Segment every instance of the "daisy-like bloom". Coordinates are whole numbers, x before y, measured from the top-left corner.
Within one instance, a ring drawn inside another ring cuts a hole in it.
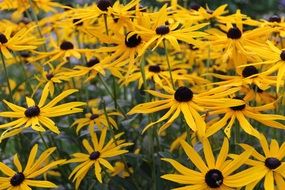
[[[54,94],[55,84],[59,84],[63,82],[64,81],[68,81],[69,79],[69,77],[63,74],[70,70],[61,66],[66,63],[64,62],[62,62],[62,63],[56,66],[56,68],[50,64],[49,65],[50,68],[49,71],[42,70],[41,76],[37,76],[35,77],[39,82],[37,86],[35,91],[42,85],[44,84],[45,87],[43,88],[48,88],[50,95],[53,96]]]
[[[38,55],[28,60],[31,62],[35,62],[40,60],[47,59],[43,64],[46,64],[52,62],[56,60],[63,61],[67,61],[68,58],[73,57],[80,59],[82,54],[90,53],[91,52],[95,50],[76,48],[72,42],[70,41],[62,41],[59,46],[56,44],[54,40],[51,40],[50,43],[52,46],[53,48],[54,49],[48,52],[37,52]]]
[[[275,139],[272,139],[270,145],[267,142],[265,136],[261,133],[259,141],[263,151],[264,155],[261,154],[249,145],[245,144],[241,144],[241,147],[246,150],[253,150],[252,155],[253,159],[250,159],[245,163],[253,167],[252,169],[259,175],[253,177],[257,180],[251,183],[252,184],[247,185],[246,190],[253,190],[256,185],[264,178],[264,184],[263,188],[266,190],[283,190],[285,186],[285,161],[281,162],[285,156],[285,142],[280,147]]]
[[[217,74],[214,73],[209,75],[215,76],[214,77],[222,80],[222,81],[214,83],[215,84],[222,85],[241,86],[254,85],[261,89],[261,90],[265,90],[272,86],[276,84],[276,77],[274,76],[269,76],[269,74],[263,72],[259,73],[258,69],[254,66],[253,65],[250,65],[243,67],[242,70],[238,69],[236,70],[238,75],[236,76],[232,76]]]
[[[198,31],[209,24],[207,23],[193,25],[189,27],[183,26],[179,26],[181,23],[175,21],[170,23],[168,22],[169,18],[166,5],[165,4],[158,12],[147,15],[142,15],[147,22],[140,23],[135,25],[136,29],[133,33],[140,35],[147,42],[143,46],[141,52],[145,52],[145,50],[149,48],[155,42],[155,46],[151,49],[153,50],[160,44],[165,40],[168,41],[175,50],[181,50],[178,40],[185,42],[189,44],[192,44],[199,47],[201,43],[196,39],[208,35],[204,32]]]
[[[74,153],[72,158],[65,163],[81,163],[73,169],[72,173],[70,174],[69,178],[73,178],[73,182],[75,181],[76,190],[78,189],[81,182],[88,172],[94,164],[94,172],[97,179],[102,184],[102,176],[101,172],[102,168],[101,165],[102,165],[111,171],[114,171],[114,167],[111,165],[107,159],[118,156],[124,154],[128,152],[128,150],[122,150],[122,148],[132,145],[134,143],[128,143],[123,140],[118,140],[124,133],[117,134],[110,140],[105,144],[107,132],[107,128],[106,127],[101,130],[100,140],[98,140],[97,136],[92,127],[92,129],[90,133],[93,146],[91,146],[87,139],[84,139],[82,143],[88,153]]]
[[[168,174],[161,176],[164,179],[172,181],[181,184],[185,184],[185,186],[179,188],[175,188],[175,190],[211,190],[215,189],[220,190],[233,190],[239,187],[245,186],[255,180],[253,178],[248,176],[256,174],[250,170],[245,170],[239,173],[231,174],[234,172],[247,161],[251,153],[250,150],[244,152],[233,160],[227,160],[229,148],[228,140],[224,138],[223,144],[219,154],[216,161],[215,159],[208,139],[203,139],[203,150],[206,161],[205,163],[195,149],[188,144],[184,141],[181,141],[181,144],[184,150],[188,157],[197,168],[200,172],[191,169],[186,167],[175,160],[167,158],[161,158],[165,161],[170,163],[180,174]]]
[[[185,120],[188,126],[201,137],[205,135],[206,124],[199,112],[206,112],[206,106],[211,106],[218,105],[223,107],[224,102],[227,101],[227,104],[235,106],[239,105],[243,102],[237,101],[233,101],[228,98],[223,98],[239,89],[235,88],[230,89],[223,87],[215,88],[203,93],[195,94],[193,92],[190,88],[184,86],[180,86],[176,91],[171,88],[167,87],[162,88],[169,94],[164,94],[156,91],[150,90],[145,91],[149,93],[155,97],[162,98],[162,100],[158,100],[151,102],[140,104],[131,109],[128,114],[142,113],[145,114],[157,112],[162,110],[169,109],[161,118],[156,121],[149,124],[144,128],[143,132],[144,132],[155,124],[163,121],[167,119],[169,120],[165,124],[161,126],[158,132],[160,133],[170,126],[174,121],[180,114],[182,112]]]
[[[53,117],[57,117],[71,114],[75,113],[82,112],[82,109],[77,107],[85,105],[85,103],[81,102],[72,102],[66,103],[59,105],[55,105],[59,102],[68,96],[79,90],[73,89],[67,90],[63,92],[54,98],[49,103],[45,104],[48,96],[49,95],[48,88],[44,88],[40,100],[37,105],[32,98],[26,97],[27,108],[22,107],[9,102],[5,100],[2,101],[13,111],[0,112],[0,117],[13,118],[17,118],[17,119],[0,125],[0,129],[7,129],[1,134],[0,140],[13,136],[19,133],[30,126],[33,130],[42,132],[46,130],[43,126],[47,128],[58,135],[60,132],[56,125],[50,118]]]
[[[12,27],[7,26],[4,32],[0,34],[0,49],[6,59],[13,58],[12,52],[11,54],[10,50],[17,52],[15,51],[31,50],[36,49],[39,45],[44,44],[42,40],[37,38],[31,34],[34,28],[35,27],[30,27],[29,29],[25,28],[22,28],[22,29],[18,31],[13,31]]]
[[[107,113],[108,117],[108,122],[105,115],[103,110],[100,110],[96,108],[91,108],[91,113],[87,113],[84,118],[79,118],[71,125],[76,127],[76,132],[79,133],[79,131],[85,126],[89,126],[91,129],[95,125],[100,129],[101,129],[108,126],[108,123],[109,121],[111,126],[116,128],[117,130],[118,128],[118,126],[114,119],[110,116],[117,116],[121,115],[120,113],[116,112],[111,112]]]
[[[50,148],[46,150],[39,156],[36,161],[36,157],[38,149],[38,145],[36,143],[33,147],[30,153],[26,166],[24,171],[17,154],[14,157],[13,162],[17,169],[17,171],[15,171],[4,164],[5,163],[0,162],[0,169],[6,177],[0,176],[0,189],[3,190],[9,189],[10,190],[27,190],[32,188],[30,187],[49,188],[57,188],[57,186],[53,183],[45,180],[41,180],[35,179],[47,172],[49,170],[66,161],[64,160],[57,160],[50,163],[46,162],[48,158],[57,148]]]
[[[225,33],[217,29],[210,29],[206,31],[211,35],[207,37],[211,40],[212,48],[219,48],[223,53],[223,62],[230,63],[233,68],[238,66],[249,61],[254,62],[259,61],[263,61],[253,52],[257,48],[264,47],[263,43],[267,40],[269,36],[273,29],[267,28],[258,28],[244,32],[242,24],[237,24],[237,26],[228,23],[227,26],[221,26]]]
[[[269,64],[270,66],[265,72],[264,70],[264,74],[271,74],[277,71],[276,88],[278,94],[281,84],[285,81],[283,81],[285,73],[285,49],[280,49],[273,44],[272,42],[268,41],[267,42],[269,48],[256,48],[255,51],[266,61],[252,64],[249,65]]]
[[[247,100],[237,96],[232,99],[238,99],[244,102],[242,105],[236,106],[230,106],[226,108],[215,107],[209,108],[214,110],[208,112],[209,116],[215,115],[219,115],[223,114],[222,118],[218,121],[208,127],[206,133],[207,138],[212,135],[218,131],[225,126],[224,132],[229,139],[231,136],[231,130],[236,120],[239,122],[241,128],[248,134],[254,136],[258,138],[260,137],[260,133],[251,125],[247,118],[253,119],[254,120],[265,125],[265,126],[277,128],[281,129],[285,129],[285,125],[274,120],[285,120],[285,117],[281,115],[270,114],[261,112],[274,109],[276,102],[271,103],[256,107],[252,107],[248,105]]]

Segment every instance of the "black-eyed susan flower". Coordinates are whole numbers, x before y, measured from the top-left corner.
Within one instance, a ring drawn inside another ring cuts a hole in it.
[[[0,161],[0,171],[2,171],[5,176],[0,176],[0,189],[3,190],[9,189],[10,190],[24,190],[31,189],[31,187],[48,188],[56,188],[57,186],[53,183],[49,181],[43,180],[39,180],[38,177],[42,175],[51,169],[65,162],[65,160],[56,160],[50,163],[43,164],[48,158],[57,148],[50,148],[46,150],[39,156],[36,161],[36,157],[38,149],[38,145],[37,144],[33,146],[31,151],[25,168],[23,169],[22,165],[17,154],[14,157],[13,162],[17,169],[17,171],[15,171]]]
[[[285,68],[285,51],[284,49],[280,49],[273,44],[272,42],[268,41],[267,40],[268,48],[256,48],[255,51],[260,56],[265,60],[264,62],[254,63],[250,65],[258,65],[262,64],[266,65],[268,64],[271,66],[263,72],[265,73],[263,74],[271,74],[277,71],[276,86],[277,93],[278,93],[281,86],[284,82]]]
[[[161,118],[156,121],[149,124],[144,128],[143,132],[144,132],[155,124],[163,121],[168,120],[165,124],[160,127],[159,132],[160,133],[170,126],[174,121],[180,114],[182,112],[185,120],[188,126],[195,132],[197,132],[198,136],[205,136],[206,125],[204,120],[199,112],[206,112],[206,107],[210,106],[219,105],[223,107],[224,101],[228,101],[228,105],[234,105],[232,106],[240,105],[241,102],[237,101],[232,101],[224,97],[239,89],[229,89],[225,87],[212,89],[207,92],[197,93],[199,94],[194,94],[190,88],[184,86],[180,86],[176,91],[171,88],[167,87],[162,88],[169,94],[163,94],[163,93],[151,90],[145,90],[149,93],[155,97],[162,98],[162,100],[158,100],[151,102],[140,104],[131,109],[128,114],[143,113],[145,114],[157,112],[162,110],[169,109]]]
[[[98,141],[97,135],[92,128],[90,133],[92,142],[92,147],[86,138],[81,142],[88,153],[74,153],[72,158],[65,163],[81,163],[75,167],[69,177],[69,178],[73,178],[73,182],[75,181],[76,190],[78,189],[81,182],[84,178],[92,166],[94,166],[94,172],[97,180],[102,184],[102,169],[101,165],[114,172],[114,168],[107,159],[118,156],[124,154],[128,152],[128,150],[122,150],[122,148],[132,145],[134,143],[128,143],[123,140],[118,140],[124,133],[117,134],[110,140],[106,143],[107,128],[106,127],[101,130],[100,138]]]
[[[252,170],[253,170],[260,175],[255,176],[251,176],[257,180],[247,185],[246,190],[250,190],[254,189],[257,184],[264,178],[264,182],[263,186],[265,190],[280,190],[284,189],[285,185],[285,162],[281,160],[285,157],[285,145],[284,141],[280,147],[278,143],[275,139],[272,139],[270,145],[268,144],[265,136],[261,133],[259,141],[263,151],[264,155],[260,154],[255,148],[249,145],[245,144],[240,144],[241,147],[246,150],[252,150],[252,159],[250,159],[245,163],[253,167]]]
[[[45,131],[45,127],[57,134],[61,133],[60,132],[56,125],[50,118],[62,116],[80,112],[83,110],[78,107],[86,104],[82,102],[72,102],[66,103],[59,105],[55,105],[59,102],[68,96],[79,90],[72,89],[63,92],[57,96],[47,104],[46,103],[49,93],[48,88],[44,88],[40,100],[37,105],[34,100],[28,97],[26,99],[27,107],[22,107],[9,102],[5,100],[2,101],[13,111],[8,111],[0,112],[0,117],[17,118],[17,119],[0,125],[0,129],[6,129],[1,136],[1,140],[15,135],[19,133],[30,126],[33,130],[42,132]]]
[[[158,12],[153,13],[149,15],[143,15],[145,22],[139,24],[135,24],[136,29],[131,35],[134,33],[140,35],[144,40],[145,38],[145,43],[142,48],[141,52],[145,52],[145,50],[151,47],[152,44],[155,44],[153,48],[151,48],[153,50],[165,40],[168,41],[175,50],[181,50],[178,40],[191,44],[198,46],[201,44],[197,39],[208,35],[204,32],[198,31],[209,24],[208,23],[198,24],[190,26],[180,26],[181,23],[177,22],[168,22],[168,16],[169,12],[167,12],[167,7],[163,6]]]
[[[224,132],[229,139],[231,136],[231,130],[236,120],[239,122],[239,126],[234,127],[240,127],[248,134],[259,138],[260,134],[256,128],[254,128],[247,118],[253,119],[254,120],[265,125],[265,126],[282,129],[285,129],[285,126],[281,123],[280,123],[275,120],[285,120],[285,116],[266,113],[261,112],[271,110],[275,108],[275,102],[256,107],[252,107],[248,105],[247,101],[242,98],[237,96],[232,99],[239,99],[244,101],[243,105],[235,106],[230,106],[226,108],[221,108],[217,107],[213,110],[208,112],[208,115],[212,115],[223,114],[222,118],[218,121],[208,127],[206,132],[206,136],[211,136],[225,126]]]
[[[35,27],[25,28],[25,27],[18,31],[13,31],[12,27],[7,26],[4,31],[0,34],[0,49],[4,57],[8,59],[13,57],[12,53],[10,51],[15,51],[31,50],[36,49],[39,45],[43,44],[43,40],[36,38],[32,33]]]
[[[115,128],[118,128],[118,126],[114,119],[110,116],[114,116],[114,115],[118,116],[121,114],[118,112],[111,112],[107,113],[108,117],[108,120],[107,119],[105,115],[104,110],[100,110],[97,108],[91,108],[91,113],[87,113],[84,118],[79,118],[71,125],[76,127],[76,131],[78,134],[80,130],[85,126],[91,127],[91,128],[95,126],[95,125],[100,129],[105,128],[103,127],[108,127],[108,122],[109,122],[110,125]]]
[[[203,139],[203,150],[206,161],[205,163],[195,149],[190,146],[189,144],[184,141],[181,141],[181,144],[184,150],[188,157],[191,161],[196,167],[199,171],[194,170],[186,167],[173,159],[166,158],[162,158],[162,160],[170,163],[178,172],[178,174],[166,174],[160,177],[164,179],[172,181],[186,186],[174,189],[179,190],[195,190],[210,190],[214,189],[225,190],[236,189],[237,187],[241,187],[250,183],[255,180],[247,176],[256,174],[250,170],[245,170],[238,173],[233,174],[237,169],[245,163],[251,154],[250,150],[244,152],[234,159],[232,160],[227,159],[228,156],[229,146],[228,140],[225,138],[220,152],[216,161],[213,152],[208,139]]]

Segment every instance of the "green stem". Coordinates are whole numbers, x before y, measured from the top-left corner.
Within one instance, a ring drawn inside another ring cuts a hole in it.
[[[109,118],[107,113],[105,101],[102,98],[101,102],[102,101],[103,108],[105,117],[106,117],[107,122],[108,126],[108,128],[111,133],[112,138],[116,146],[118,146],[117,139],[115,137],[115,133],[112,126],[111,126]],[[120,155],[120,157],[123,162],[127,172],[128,172],[131,176],[132,174],[129,168],[126,160],[124,156],[125,155]],[[136,181],[132,178],[131,178],[133,182],[137,189],[138,189],[138,185]]]
[[[174,89],[175,90],[174,80],[173,79],[171,65],[169,59],[168,53],[168,49],[167,49],[165,40],[163,40],[163,42],[165,53],[167,63],[170,77],[171,82],[173,90]]]
[[[118,101],[116,99],[109,88],[108,87],[108,86],[104,80],[102,78],[100,74],[99,73],[98,77],[101,82],[103,85],[108,94],[110,95],[114,102]],[[125,115],[124,111],[118,103],[114,103],[118,105],[117,106],[118,108],[125,118],[127,118],[126,113]]]
[[[14,102],[13,100],[13,96],[11,87],[9,82],[9,78],[8,71],[6,67],[5,59],[3,54],[2,51],[0,51],[1,57],[2,62],[4,70],[6,80],[9,92],[9,97],[10,101]]]

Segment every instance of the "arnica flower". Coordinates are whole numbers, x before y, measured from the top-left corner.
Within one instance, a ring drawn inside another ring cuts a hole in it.
[[[248,176],[256,174],[250,170],[246,170],[233,174],[237,169],[245,163],[251,154],[252,151],[249,150],[244,152],[232,160],[228,160],[229,142],[225,137],[219,154],[216,161],[208,139],[203,139],[203,150],[206,161],[205,163],[195,149],[186,142],[181,140],[181,144],[184,150],[191,162],[195,165],[199,172],[192,169],[186,167],[173,159],[165,158],[161,159],[171,164],[178,172],[178,174],[166,174],[160,177],[180,184],[185,184],[185,186],[179,188],[175,188],[175,190],[210,190],[214,189],[225,190],[232,190],[246,185],[250,183],[255,180]]]
[[[244,101],[244,104],[237,106],[231,106],[227,108],[221,108],[217,107],[213,110],[208,112],[209,116],[215,115],[219,115],[223,114],[222,118],[207,128],[206,135],[208,137],[214,134],[222,128],[225,127],[224,132],[229,139],[231,136],[231,131],[232,127],[240,127],[248,134],[259,138],[260,134],[257,129],[253,127],[247,118],[249,118],[270,127],[282,129],[285,129],[285,125],[274,120],[285,120],[285,117],[281,115],[270,114],[261,112],[271,110],[275,108],[275,102],[256,107],[252,107],[248,105],[247,101],[242,98],[237,96],[232,99],[238,99]],[[239,123],[239,126],[234,126],[236,118]],[[214,108],[209,108],[212,109]]]
[[[167,119],[169,120],[166,123],[160,127],[158,133],[160,133],[169,127],[180,114],[182,112],[185,120],[188,126],[201,137],[205,135],[206,125],[204,120],[198,112],[205,112],[207,106],[211,106],[218,105],[223,107],[226,100],[228,105],[238,106],[243,102],[237,101],[233,101],[228,98],[223,98],[238,90],[237,88],[228,89],[225,87],[212,89],[207,92],[196,94],[189,88],[184,86],[180,86],[177,90],[173,90],[172,88],[164,87],[164,90],[169,94],[164,94],[156,91],[150,90],[145,91],[156,97],[162,98],[162,100],[158,100],[137,105],[130,110],[128,114],[143,113],[145,114],[157,112],[162,110],[169,109],[161,118],[156,121],[149,124],[144,128],[143,132],[144,132],[155,124],[163,121]]]
[[[92,128],[90,135],[91,135],[92,147],[86,138],[82,143],[84,147],[88,153],[74,153],[72,158],[65,163],[81,163],[75,167],[69,177],[69,178],[73,178],[73,182],[75,181],[76,190],[78,189],[81,182],[84,178],[92,166],[94,166],[94,172],[97,180],[102,184],[102,172],[101,174],[102,169],[101,165],[102,165],[111,171],[114,171],[114,167],[111,165],[107,159],[118,156],[124,154],[128,152],[128,150],[122,150],[122,148],[132,145],[134,143],[128,143],[123,140],[118,140],[124,133],[117,134],[110,140],[106,143],[107,128],[106,127],[102,129],[99,141],[96,134]]]
[[[13,31],[12,27],[7,26],[7,27],[3,33],[0,33],[0,49],[5,58],[10,59],[8,58],[13,58],[13,56],[10,50],[15,52],[19,51],[30,50],[36,49],[39,45],[43,44],[43,40],[37,38],[31,34],[35,27],[30,27],[29,29],[25,28],[22,28],[22,29],[18,31]]]
[[[253,190],[256,185],[264,178],[264,183],[263,188],[266,190],[283,190],[285,186],[285,161],[281,162],[285,156],[285,142],[280,147],[275,139],[272,139],[270,145],[268,144],[265,136],[261,133],[259,141],[263,151],[264,155],[261,154],[249,145],[245,144],[240,144],[241,147],[246,150],[252,150],[252,157],[254,158],[248,160],[245,164],[252,166],[251,170],[255,171],[257,175],[251,176],[256,180],[247,186],[245,190]]]
[[[91,113],[87,113],[84,118],[79,118],[71,125],[76,127],[76,132],[79,133],[79,132],[84,126],[88,126],[89,128],[93,128],[95,124],[100,129],[101,129],[108,126],[108,122],[109,122],[110,125],[115,128],[118,129],[118,126],[114,119],[110,116],[118,116],[122,115],[118,112],[111,112],[107,113],[108,117],[108,120],[107,119],[104,113],[104,110],[100,110],[96,108],[91,108]]]
[[[56,106],[56,104],[68,96],[79,90],[72,89],[63,92],[57,96],[55,98],[45,105],[47,99],[49,94],[48,88],[44,88],[40,100],[37,105],[32,98],[26,97],[27,108],[22,107],[9,102],[5,100],[2,101],[13,111],[0,112],[0,117],[15,118],[18,119],[0,125],[1,129],[9,128],[3,132],[0,140],[13,136],[19,133],[23,130],[29,127],[36,131],[42,132],[46,130],[43,127],[43,126],[47,128],[58,135],[60,132],[56,125],[50,118],[55,117],[67,115],[75,113],[82,112],[82,109],[77,107],[85,105],[85,103],[81,102],[71,102],[62,104]]]
[[[3,190],[7,189],[12,190],[28,190],[32,187],[47,188],[58,188],[54,183],[44,180],[39,180],[38,177],[42,175],[51,169],[65,162],[65,160],[56,160],[50,163],[44,164],[48,158],[57,148],[50,148],[46,150],[39,156],[36,161],[36,157],[38,149],[38,145],[36,143],[33,147],[30,153],[25,169],[23,170],[22,164],[21,164],[17,154],[14,157],[13,161],[18,171],[15,171],[0,161],[0,169],[6,177],[0,176],[0,189]]]

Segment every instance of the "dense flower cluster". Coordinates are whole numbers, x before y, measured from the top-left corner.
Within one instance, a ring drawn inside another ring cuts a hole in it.
[[[19,190],[31,189],[31,187],[56,188],[57,184],[65,189],[104,189],[138,189],[221,190],[246,189],[285,190],[285,144],[284,140],[285,100],[285,54],[284,39],[285,23],[284,18],[274,15],[267,19],[254,20],[239,10],[231,14],[227,9],[227,5],[222,5],[214,10],[200,6],[182,7],[177,0],[163,1],[162,7],[145,7],[140,0],[121,1],[101,0],[81,7],[77,5],[65,5],[49,0],[2,0],[0,4],[0,11],[7,13],[7,19],[2,18],[0,24],[0,54],[2,63],[1,90],[0,96],[3,100],[0,110],[0,189]],[[44,149],[41,155],[37,158],[38,149]],[[12,161],[17,170],[10,168]],[[21,163],[27,163],[24,170]]]

